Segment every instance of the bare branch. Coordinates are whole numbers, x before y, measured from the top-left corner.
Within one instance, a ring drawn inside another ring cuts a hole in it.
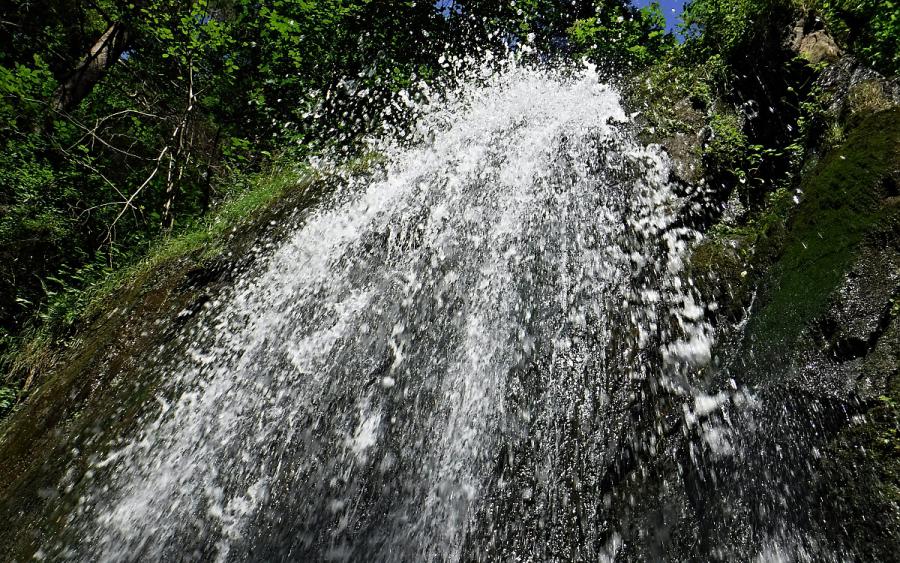
[[[111,118],[127,114],[137,114],[158,119],[162,119],[158,116],[137,110],[129,110],[120,111],[105,117],[98,119],[95,123],[93,128],[89,128],[77,120],[66,113],[56,110],[57,113],[65,117],[86,133],[74,142],[69,148],[70,150],[80,143],[88,136],[113,151],[135,159],[147,161],[153,161],[153,159],[132,153],[130,150],[123,150],[113,145],[98,135],[97,131],[104,122]]]
[[[163,159],[164,159],[170,148],[167,144],[161,151],[156,159],[156,165],[153,170],[140,186],[134,191],[124,203],[123,207],[108,228],[107,238],[107,242],[111,242],[114,236],[113,233],[115,226],[128,209],[133,206],[133,201],[158,173]]]

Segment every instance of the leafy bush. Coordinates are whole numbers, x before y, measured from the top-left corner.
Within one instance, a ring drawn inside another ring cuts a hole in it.
[[[631,67],[642,67],[660,59],[675,43],[674,37],[665,31],[665,19],[658,3],[654,3],[640,10],[635,10],[629,6],[613,5],[599,10],[596,16],[576,20],[568,30],[568,37],[574,52],[578,55],[617,69],[621,72]]]
[[[682,30],[687,39],[689,49],[697,59],[703,59],[718,55],[730,63],[746,63],[748,70],[759,64],[764,64],[768,55],[782,48],[786,37],[799,10],[792,0],[692,0],[686,4],[682,17]]]
[[[704,159],[709,175],[720,176],[727,173],[740,180],[745,180],[748,157],[749,142],[743,130],[743,124],[739,116],[729,113],[718,113],[711,116],[710,123],[711,136],[704,148]]]
[[[824,18],[829,30],[840,41],[865,62],[888,76],[897,75],[900,71],[900,4],[895,0],[819,0],[816,7]]]

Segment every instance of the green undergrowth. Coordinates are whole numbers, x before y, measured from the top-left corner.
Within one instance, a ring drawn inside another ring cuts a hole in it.
[[[855,258],[857,249],[864,240],[891,229],[898,219],[898,206],[892,201],[891,174],[900,167],[900,108],[870,114],[860,119],[841,146],[830,152],[802,182],[803,200],[794,212],[780,257],[773,267],[765,305],[751,324],[751,333],[761,344],[783,350],[789,349],[801,331],[826,310],[831,296]]]
[[[107,272],[83,288],[71,287],[56,294],[20,337],[9,346],[0,361],[5,374],[0,386],[0,418],[9,413],[40,381],[42,372],[48,368],[57,350],[76,334],[89,320],[115,307],[116,300],[129,288],[138,288],[151,283],[172,264],[186,259],[196,268],[215,259],[227,250],[227,240],[230,233],[257,220],[276,203],[290,194],[300,194],[310,189],[321,174],[309,168],[282,163],[257,174],[235,178],[225,199],[212,213],[185,226],[178,232],[161,238],[139,259]]]

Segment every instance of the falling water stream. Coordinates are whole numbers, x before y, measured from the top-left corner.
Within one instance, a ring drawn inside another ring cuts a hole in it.
[[[709,362],[713,334],[684,265],[698,233],[685,226],[683,189],[671,184],[667,156],[636,141],[617,93],[588,70],[567,77],[515,67],[466,86],[422,108],[418,143],[382,140],[383,172],[350,180],[209,305],[173,342],[148,358],[163,382],[134,433],[119,436],[107,455],[97,460],[63,535],[48,539],[39,554],[72,560],[365,561],[594,561],[618,558],[763,557],[783,553],[790,522],[760,532],[749,517],[721,517],[736,533],[711,535],[696,511],[722,515],[693,497],[686,469],[703,456],[733,457],[740,445],[726,426],[707,425],[696,442],[705,448],[697,455],[686,436],[711,412],[753,410],[754,396],[738,389],[705,394],[694,383]],[[736,535],[734,548],[720,552],[708,543]]]

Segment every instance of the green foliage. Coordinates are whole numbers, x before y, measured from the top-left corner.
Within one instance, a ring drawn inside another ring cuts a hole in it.
[[[817,0],[815,7],[825,20],[829,31],[865,62],[888,76],[897,75],[900,71],[900,4],[895,0]]]
[[[726,82],[724,76],[729,71],[720,58],[712,57],[700,65],[686,62],[681,47],[675,47],[664,57],[635,77],[629,85],[629,96],[641,101],[644,118],[651,129],[652,138],[656,140],[670,136],[684,134],[695,136],[701,128],[706,126],[710,115],[717,111],[724,93],[718,86]]]
[[[541,61],[557,58],[581,59],[588,58],[608,72],[626,73],[632,66],[649,64],[676,43],[674,37],[665,32],[665,20],[657,4],[638,10],[627,0],[519,0],[515,2],[487,2],[472,0],[457,0],[449,15],[451,22],[464,22],[463,29],[481,29],[483,34],[496,38],[494,48],[502,52],[510,46],[517,49],[524,43],[535,53],[535,59]],[[453,31],[459,31],[461,26],[455,26]]]
[[[763,209],[767,195],[789,184],[801,168],[808,147],[820,144],[819,139],[828,135],[833,139],[841,132],[825,130],[828,120],[823,117],[824,102],[812,86],[822,67],[813,66],[790,50],[788,36],[803,10],[794,0],[692,0],[685,8],[682,31],[687,40],[676,51],[668,69],[669,80],[691,85],[689,91],[680,90],[681,98],[690,100],[693,107],[703,111],[708,140],[702,150],[705,175],[710,185],[726,194],[736,187],[744,204],[752,211]],[[664,107],[656,113],[666,114]]]
[[[450,19],[464,23],[454,29],[474,29],[483,34],[495,34],[496,41],[493,47],[502,52],[508,44],[517,46],[526,42],[540,53],[540,57],[552,57],[566,54],[566,30],[578,19],[589,17],[599,10],[614,6],[624,6],[628,4],[623,0],[517,0],[513,2],[485,2],[481,0],[456,0]]]
[[[749,148],[749,142],[743,130],[743,123],[740,117],[732,113],[716,113],[710,118],[709,125],[711,133],[709,141],[704,145],[704,162],[709,174],[720,176],[726,173],[742,181],[746,182],[746,170],[750,161]]]
[[[600,8],[595,16],[577,20],[568,29],[568,37],[574,52],[578,55],[617,68],[621,71],[629,67],[642,67],[660,59],[675,45],[675,37],[665,32],[665,19],[657,2],[638,11],[627,5],[613,5]]]
[[[157,240],[196,223],[225,196],[232,179],[262,169],[273,153],[306,154],[354,144],[354,139],[380,125],[379,112],[396,93],[434,75],[439,53],[445,47],[449,22],[429,3],[406,1],[385,5],[367,0],[281,0],[261,3],[250,0],[147,0],[132,3],[39,0],[0,7],[0,25],[14,40],[0,47],[0,353],[30,325],[71,326],[80,291],[95,284],[123,266],[138,261]],[[69,80],[89,49],[114,22],[128,29],[128,47],[77,107],[59,109],[58,87]]]
[[[752,62],[752,57],[767,60],[762,54],[766,51],[784,45],[793,24],[803,12],[811,18],[820,17],[825,21],[828,31],[866,63],[889,76],[896,75],[900,70],[900,6],[896,0],[693,0],[687,4],[683,16],[683,30],[696,57],[702,58],[718,54],[731,61]]]
[[[17,398],[17,393],[15,389],[11,387],[0,385],[0,417],[4,416],[12,409],[16,402]]]
[[[718,55],[730,63],[741,62],[747,64],[756,59],[758,63],[769,62],[764,59],[767,51],[781,47],[798,11],[791,0],[693,0],[686,4],[682,17],[683,21],[682,30],[688,39],[687,44],[692,56],[698,59],[704,59]]]
[[[321,197],[322,187],[328,185],[315,171],[295,165],[292,161],[277,159],[259,173],[236,175],[222,188],[227,194],[221,203],[207,215],[183,226],[170,236],[152,241],[139,260],[115,269],[101,265],[97,271],[90,264],[75,275],[89,281],[83,286],[65,286],[48,296],[46,305],[40,312],[41,324],[32,326],[8,342],[17,346],[5,358],[0,357],[8,368],[5,381],[0,379],[0,420],[30,392],[31,377],[24,376],[38,372],[52,361],[51,352],[60,339],[67,336],[76,323],[96,317],[120,306],[124,295],[133,293],[153,284],[157,276],[174,268],[198,267],[221,258],[226,249],[225,243],[236,230],[251,228],[278,203],[289,198],[294,207]],[[365,168],[364,160],[358,165]]]

